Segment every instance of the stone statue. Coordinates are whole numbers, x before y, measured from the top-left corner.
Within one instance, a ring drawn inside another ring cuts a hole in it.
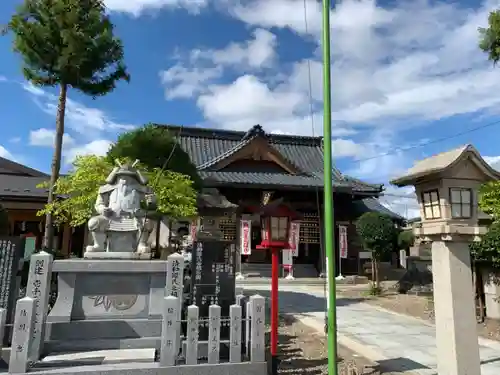
[[[87,224],[94,243],[86,248],[85,258],[124,258],[128,259],[139,258],[150,259],[151,249],[146,242],[154,226],[153,221],[148,219],[146,210],[155,208],[156,200],[154,194],[147,185],[147,181],[136,167],[138,160],[131,165],[121,165],[117,161],[117,165],[106,179],[106,185],[100,187],[95,205],[95,209],[98,215],[91,218]]]

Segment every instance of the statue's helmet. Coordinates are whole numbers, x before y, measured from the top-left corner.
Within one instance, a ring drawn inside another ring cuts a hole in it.
[[[140,172],[136,167],[138,161],[137,159],[134,163],[130,164],[125,164],[123,165],[116,161],[117,166],[115,167],[106,179],[106,183],[111,185],[116,183],[120,176],[125,176],[130,177],[136,180],[140,185],[146,185],[148,181]]]

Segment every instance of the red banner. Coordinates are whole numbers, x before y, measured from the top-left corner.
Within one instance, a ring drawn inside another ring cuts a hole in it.
[[[240,223],[240,244],[241,254],[244,255],[250,255],[251,253],[251,221],[249,220],[241,220]]]

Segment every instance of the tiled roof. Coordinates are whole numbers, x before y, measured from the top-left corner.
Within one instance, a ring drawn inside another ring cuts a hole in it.
[[[230,183],[239,184],[270,185],[292,187],[323,187],[322,179],[315,176],[300,176],[283,173],[267,173],[245,172],[226,172],[200,171],[200,176],[204,179],[202,180],[217,184]],[[340,188],[350,189],[351,185],[342,181],[335,181],[333,186]]]
[[[18,175],[0,175],[0,197],[21,197],[25,198],[29,197],[40,198],[46,198],[49,190],[37,188],[37,185],[48,180],[48,177],[16,176]]]
[[[475,147],[469,144],[438,154],[416,162],[404,175],[390,182],[396,185],[401,186],[414,180],[431,174],[440,172],[452,166],[466,154],[472,155],[475,159],[486,171],[496,179],[500,178],[500,173],[492,168],[481,156]]]
[[[353,204],[358,214],[360,215],[366,212],[377,212],[388,216],[395,220],[399,220],[403,221],[404,219],[403,217],[395,213],[380,203],[378,199],[372,198],[367,198],[361,200],[353,201]]]
[[[202,178],[206,180],[221,183],[269,185],[277,185],[293,187],[323,187],[323,160],[322,137],[295,136],[278,134],[266,134],[259,125],[253,127],[247,132],[189,127],[165,126],[173,136],[177,138],[181,147],[189,154],[192,161],[198,169]],[[254,136],[265,136],[271,146],[277,150],[286,160],[304,173],[300,175],[294,175],[282,173],[230,172],[207,171],[206,169],[245,146]],[[350,187],[357,191],[378,194],[383,186],[369,184],[343,175],[335,167],[333,171],[333,187]]]

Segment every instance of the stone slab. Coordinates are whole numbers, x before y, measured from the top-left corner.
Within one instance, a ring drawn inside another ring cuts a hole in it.
[[[118,260],[102,259],[98,261],[87,259],[66,259],[64,260],[55,260],[53,266],[53,272],[87,272],[94,273],[98,272],[121,273],[142,273],[146,272],[150,273],[159,272],[167,272],[167,260],[151,260],[138,262],[134,260]]]
[[[157,363],[131,363],[113,364],[96,366],[82,365],[70,366],[62,368],[44,368],[40,366],[31,370],[30,374],[36,373],[42,375],[124,375],[204,375],[263,375],[267,373],[267,363],[241,363],[235,364],[227,363],[212,365],[203,365],[162,367]],[[1,370],[0,373],[6,373]]]
[[[46,355],[54,350],[114,349],[130,345],[135,348],[145,348],[144,344],[149,343],[156,347],[160,337],[161,325],[162,302],[165,295],[167,268],[167,261],[157,260],[82,260],[71,259],[54,261],[53,270],[58,276],[58,298],[47,319],[47,331],[45,337],[48,349],[44,351]],[[94,346],[93,340],[101,346]]]
[[[149,253],[125,252],[88,252],[88,251],[84,253],[84,259],[107,259],[114,260],[118,259],[131,260],[150,260],[153,254]]]

